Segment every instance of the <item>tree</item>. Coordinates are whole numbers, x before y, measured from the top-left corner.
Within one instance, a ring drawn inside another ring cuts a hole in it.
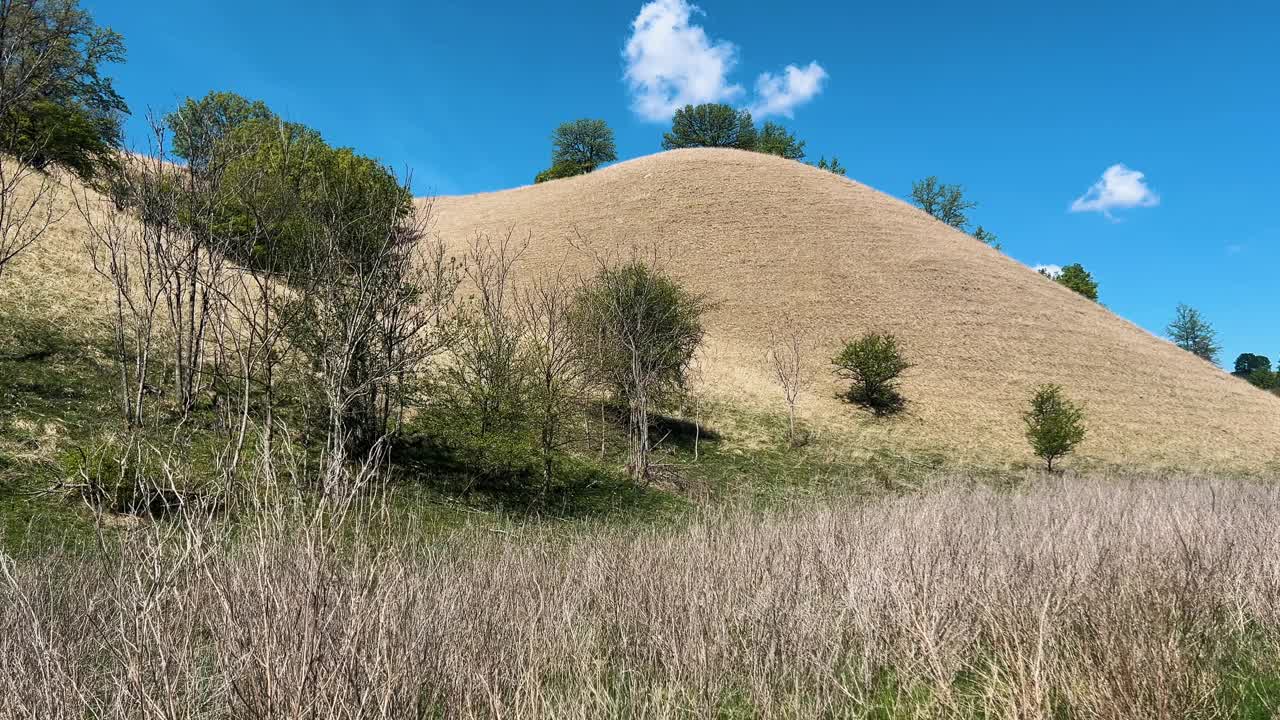
[[[255,120],[277,120],[276,115],[260,100],[251,101],[235,93],[214,91],[199,100],[189,98],[177,109],[166,116],[165,120],[172,133],[173,154],[195,165],[207,164],[223,138],[243,123]]]
[[[965,211],[977,207],[977,203],[965,200],[962,186],[939,183],[937,176],[931,176],[912,184],[912,200],[924,211],[939,220],[957,229],[964,230],[970,223]]]
[[[91,179],[104,167],[113,164],[121,139],[120,116],[129,110],[108,77],[103,76],[100,65],[122,62],[126,53],[122,37],[110,29],[96,25],[91,15],[80,8],[77,0],[0,0],[0,151],[37,170],[60,164],[85,179]]]
[[[887,415],[899,411],[906,401],[897,390],[899,374],[912,366],[901,353],[896,337],[889,333],[873,333],[864,334],[860,339],[847,341],[841,351],[833,360],[836,375],[853,383],[845,395],[849,401],[868,407],[877,415]]]
[[[94,178],[102,168],[114,166],[121,137],[119,115],[128,109],[98,66],[123,60],[124,46],[120,35],[96,25],[74,0],[0,0],[0,154],[6,156],[0,159],[0,279],[12,260],[36,243],[61,215],[54,201],[56,182],[44,172],[50,165],[62,165],[83,178]]]
[[[682,148],[709,147],[721,147],[753,150],[756,146],[756,133],[751,114],[744,110],[737,110],[726,104],[701,104],[696,106],[688,105],[676,111],[673,117],[672,130],[663,136],[662,147],[667,150]]]
[[[649,410],[678,394],[686,384],[686,375],[704,335],[702,317],[709,305],[703,297],[689,292],[658,268],[636,257],[624,264],[612,265],[602,261],[598,274],[578,291],[573,312],[575,333],[584,356],[596,359],[595,378],[628,407],[629,471],[635,481],[645,480],[649,473]]]
[[[984,243],[997,250],[1001,250],[1001,245],[998,238],[995,234],[985,230],[983,226],[979,225],[973,233],[973,237],[979,241]]]
[[[829,164],[826,160],[824,155],[816,166],[819,169],[828,170],[828,171],[841,176],[846,176],[847,170],[844,166],[841,165],[838,159],[834,155]]]
[[[1269,369],[1260,368],[1251,372],[1246,378],[1249,383],[1261,389],[1275,391],[1280,390],[1280,374]]]
[[[1242,377],[1247,377],[1254,372],[1260,370],[1270,371],[1272,366],[1270,359],[1265,356],[1248,353],[1243,353],[1236,358],[1234,366],[1233,374]]]
[[[552,166],[573,165],[593,170],[604,163],[618,160],[613,132],[603,119],[581,119],[562,124],[555,130],[552,137],[553,143]]]
[[[483,439],[495,433],[512,433],[520,427],[524,418],[524,405],[530,379],[525,367],[527,349],[525,319],[514,282],[515,267],[528,248],[529,239],[516,240],[513,230],[496,237],[483,232],[475,234],[463,263],[465,276],[472,293],[463,307],[462,326],[452,353],[453,359],[448,372],[457,399],[453,404],[477,436]]]
[[[799,397],[809,385],[812,379],[805,355],[806,341],[802,327],[797,323],[788,319],[784,324],[782,330],[773,335],[768,353],[768,359],[776,380],[782,388],[784,399],[788,407],[788,444],[792,447],[798,446],[796,430],[796,407]]]
[[[1177,306],[1175,317],[1165,330],[1177,346],[1205,360],[1216,364],[1220,347],[1216,341],[1216,332],[1208,322],[1204,320],[1198,310],[1182,303]]]
[[[754,149],[758,152],[777,155],[792,160],[802,160],[805,156],[804,141],[800,141],[782,125],[766,121],[757,135]]]
[[[525,364],[529,374],[528,403],[543,467],[542,495],[544,500],[550,490],[554,474],[554,462],[558,452],[575,439],[573,416],[583,405],[588,385],[588,366],[583,355],[582,345],[575,340],[572,322],[572,305],[576,290],[562,275],[535,280],[521,295],[521,313],[528,340]]]
[[[589,166],[572,163],[557,164],[546,170],[539,172],[535,177],[534,184],[539,184],[547,181],[571,177],[588,173],[593,169]]]
[[[1098,285],[1080,263],[1076,263],[1064,267],[1054,280],[1060,284],[1093,301],[1098,301]]]
[[[1086,436],[1083,410],[1065,397],[1061,386],[1050,384],[1038,387],[1032,396],[1030,409],[1024,415],[1027,438],[1037,456],[1043,459],[1049,472],[1053,471],[1055,461],[1071,452]]]

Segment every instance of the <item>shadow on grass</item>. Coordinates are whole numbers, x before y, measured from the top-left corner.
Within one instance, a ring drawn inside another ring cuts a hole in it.
[[[541,459],[533,447],[500,435],[482,439],[419,429],[401,438],[392,449],[392,461],[398,472],[401,488],[435,495],[435,500],[461,504],[465,509],[524,517],[549,517],[565,520],[605,519],[620,515],[633,519],[663,519],[685,504],[681,500],[657,489],[632,482],[619,469],[595,460],[568,453],[558,453],[553,465],[553,482],[544,492]]]

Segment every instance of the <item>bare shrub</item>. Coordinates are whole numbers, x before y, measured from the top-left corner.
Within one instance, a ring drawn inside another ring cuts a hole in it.
[[[232,531],[197,521],[140,528],[105,555],[65,549],[27,560],[0,557],[0,694],[10,717],[186,718],[649,717],[889,717],[1146,718],[1223,717],[1247,701],[1262,714],[1276,711],[1275,659],[1280,653],[1280,492],[1274,485],[1236,481],[1121,477],[1041,480],[1017,492],[959,488],[958,478],[941,478],[948,490],[869,505],[815,508],[765,515],[740,510],[711,514],[680,528],[584,529],[582,536],[525,528],[516,539],[478,529],[433,536],[362,505],[357,493],[326,501],[310,517],[348,517],[348,522],[309,521],[272,509]]]
[[[796,447],[800,444],[796,430],[796,407],[801,394],[812,384],[812,369],[806,362],[807,341],[806,330],[794,318],[786,318],[782,328],[774,332],[771,338],[767,357],[775,379],[781,388],[788,408],[788,444],[792,447]]]

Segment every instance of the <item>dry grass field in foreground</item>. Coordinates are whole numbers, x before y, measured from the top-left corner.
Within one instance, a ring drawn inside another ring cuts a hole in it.
[[[547,530],[469,531],[434,539],[364,521],[336,530],[271,521],[228,536],[222,531],[139,530],[116,552],[0,562],[0,715],[6,718],[122,718],[701,717],[1266,718],[1280,705],[1280,492],[1275,485],[1179,479],[1038,480],[1018,490],[961,489],[962,480],[944,478],[940,492],[870,504],[767,515],[723,514],[677,528],[616,528],[557,534]]]
[[[701,149],[672,151],[624,162],[591,174],[508,191],[435,199],[439,233],[460,247],[478,230],[533,236],[524,271],[534,277],[561,265],[588,267],[587,257],[570,246],[581,236],[598,251],[657,246],[667,254],[667,268],[682,281],[720,304],[709,323],[711,341],[706,364],[709,386],[737,403],[785,411],[764,357],[771,332],[798,323],[811,327],[811,359],[817,382],[802,409],[805,418],[848,436],[851,447],[895,446],[941,452],[964,463],[1016,462],[1027,458],[1019,420],[1034,385],[1055,381],[1088,407],[1090,438],[1079,452],[1108,465],[1255,470],[1280,460],[1280,400],[1206,363],[903,202],[864,185],[800,163],[765,154],[731,150]],[[905,374],[906,417],[878,424],[836,400],[829,362],[842,340],[874,329],[898,334],[914,367]],[[1111,281],[1103,277],[1103,302]]]

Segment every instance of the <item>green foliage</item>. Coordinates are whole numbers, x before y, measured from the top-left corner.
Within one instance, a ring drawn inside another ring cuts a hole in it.
[[[756,132],[750,113],[744,110],[737,110],[726,104],[701,104],[696,106],[688,105],[676,111],[673,118],[672,130],[663,136],[662,147],[667,150],[680,148],[719,147],[755,150],[757,141]]]
[[[975,239],[988,245],[997,250],[1001,250],[1001,245],[998,238],[995,234],[985,230],[983,226],[979,225],[972,235]]]
[[[613,132],[603,119],[579,119],[559,126],[553,133],[552,167],[565,165],[583,167],[588,172],[604,163],[618,160]]]
[[[832,160],[828,163],[823,155],[820,159],[816,167],[833,173],[842,176],[846,176],[847,170],[839,161],[837,157],[833,156]]]
[[[592,171],[593,167],[575,163],[561,163],[552,166],[552,167],[537,174],[534,183],[538,184],[552,180],[567,178],[588,173]]]
[[[1280,391],[1280,374],[1269,369],[1261,368],[1257,368],[1244,377],[1249,382],[1260,389],[1274,391]]]
[[[41,2],[0,2],[0,26],[4,31],[0,44],[0,150],[38,168],[60,164],[85,179],[93,179],[103,167],[111,165],[122,138],[120,116],[129,110],[107,77],[102,77],[100,65],[124,61],[125,49],[122,37],[108,28],[97,26],[88,12],[79,8],[77,0],[49,0]]]
[[[172,134],[172,148],[175,155],[197,165],[202,165],[210,161],[217,147],[228,134],[241,124],[255,120],[277,120],[276,115],[260,100],[251,101],[235,93],[212,91],[198,101],[188,97],[182,105],[164,118]]]
[[[771,122],[765,122],[757,135],[754,149],[758,152],[777,155],[791,160],[802,160],[805,156],[804,141],[800,141],[782,125]]]
[[[1181,302],[1177,307],[1174,320],[1167,326],[1166,332],[1177,346],[1205,360],[1216,364],[1220,346],[1216,340],[1216,332],[1210,324],[1204,320],[1199,311]]]
[[[238,123],[218,146],[219,161],[224,163],[223,184],[238,191],[224,194],[215,210],[217,232],[234,240],[233,256],[252,267],[279,272],[303,272],[313,259],[314,241],[324,235],[321,222],[342,228],[336,261],[360,265],[385,243],[388,218],[404,218],[411,210],[412,196],[384,166],[347,148],[333,148],[325,143],[319,133],[304,126],[271,119],[256,119]]]
[[[1272,364],[1269,358],[1265,356],[1248,353],[1243,353],[1236,358],[1234,366],[1233,374],[1242,377],[1247,377],[1256,371],[1261,370],[1271,371]]]
[[[593,365],[597,380],[612,390],[620,400],[631,401],[641,392],[646,402],[659,404],[685,388],[688,370],[704,334],[702,316],[709,306],[705,299],[688,291],[663,272],[640,261],[634,261],[617,267],[605,267],[577,292],[571,316],[575,337],[583,356]]]
[[[1023,417],[1026,428],[1026,436],[1035,453],[1046,462],[1046,469],[1052,473],[1055,461],[1069,453],[1084,440],[1086,433],[1083,410],[1065,397],[1060,386],[1051,383],[1038,387],[1033,395],[1030,408]]]
[[[883,416],[899,411],[905,404],[905,400],[899,392],[897,384],[900,374],[911,366],[902,353],[895,335],[885,333],[868,333],[855,340],[847,341],[839,354],[833,360],[836,376],[853,382],[846,395],[848,400],[871,409],[875,414]]]
[[[936,176],[929,176],[923,180],[913,183],[911,196],[914,203],[927,213],[950,226],[963,231],[970,223],[965,211],[977,206],[976,202],[967,201],[964,197],[962,185],[941,184]]]
[[[1076,263],[1064,267],[1054,280],[1060,284],[1093,301],[1098,301],[1098,286],[1089,272],[1085,270],[1081,264]]]

